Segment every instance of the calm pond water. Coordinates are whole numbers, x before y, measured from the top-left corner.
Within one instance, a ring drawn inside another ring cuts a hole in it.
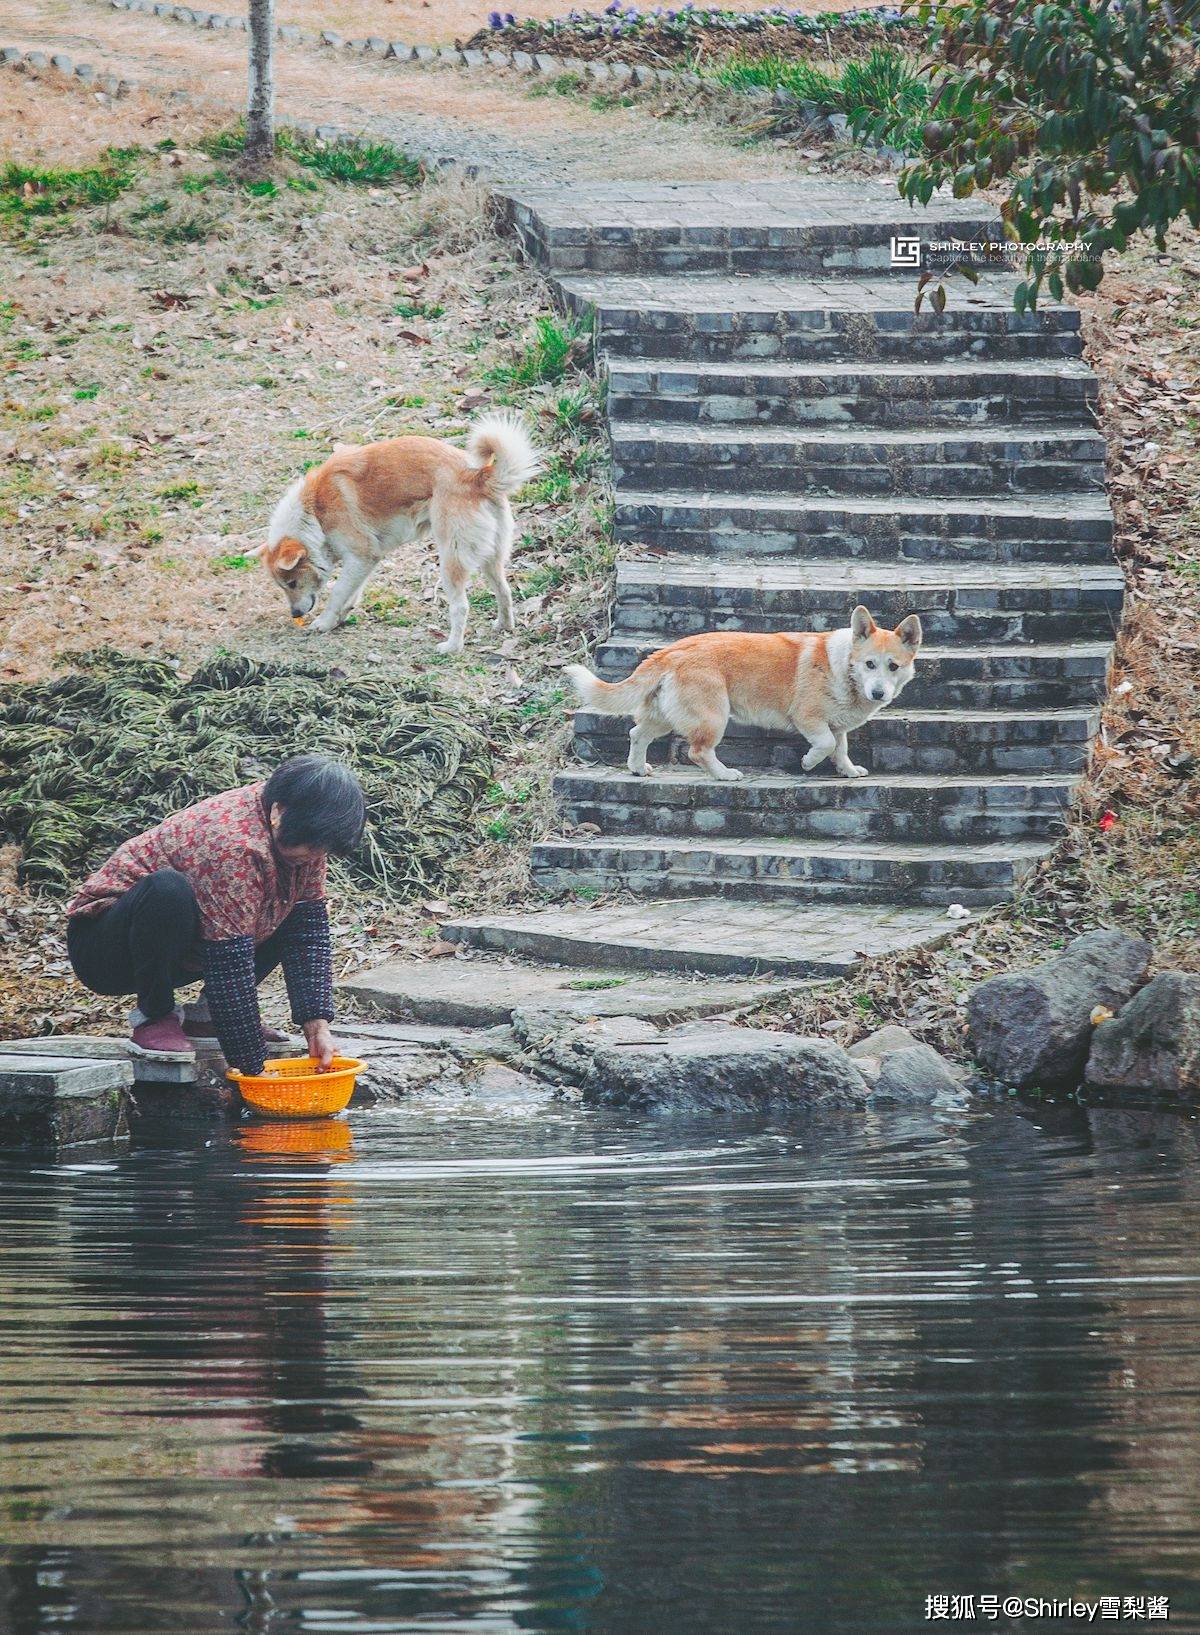
[[[1196,1123],[1173,1115],[1000,1104],[964,1115],[639,1123],[557,1105],[528,1118],[394,1110],[356,1115],[344,1149],[290,1154],[262,1130],[53,1166],[0,1163],[0,1471],[5,1517],[0,1555],[0,1627],[9,1632],[175,1632],[594,1631],[612,1635],[1086,1628],[1068,1619],[925,1620],[926,1594],[1171,1597],[1170,1628],[1200,1629],[1200,1284]]]

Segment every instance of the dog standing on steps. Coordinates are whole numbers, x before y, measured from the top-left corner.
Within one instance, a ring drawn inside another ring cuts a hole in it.
[[[274,510],[266,543],[257,551],[287,597],[294,620],[309,614],[324,583],[337,572],[327,606],[308,628],[316,633],[332,631],[358,602],[370,575],[388,553],[412,541],[434,541],[450,617],[450,631],[439,652],[461,653],[467,617],[467,583],[480,572],[497,599],[497,630],[514,629],[513,606],[506,573],[515,526],[509,497],[539,470],[540,459],[518,414],[498,413],[479,420],[471,430],[464,449],[431,437],[404,436],[359,447],[344,447],[293,483]]]
[[[565,673],[585,706],[605,714],[634,716],[627,767],[633,774],[650,775],[646,748],[657,739],[673,732],[687,740],[690,760],[717,779],[736,782],[744,774],[723,764],[716,754],[730,720],[773,730],[796,730],[811,742],[801,766],[810,772],[832,754],[837,771],[848,778],[866,776],[867,769],[849,760],[846,737],[896,698],[911,678],[923,634],[918,616],[909,614],[894,631],[880,628],[864,606],[855,607],[849,627],[828,633],[708,633],[687,637],[653,653],[622,683],[606,684],[581,665],[566,666]]]

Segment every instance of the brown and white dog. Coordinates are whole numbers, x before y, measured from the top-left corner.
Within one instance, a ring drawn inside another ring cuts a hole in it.
[[[866,607],[855,607],[849,627],[828,633],[706,633],[685,638],[648,656],[625,681],[606,684],[581,665],[567,666],[565,672],[584,705],[602,713],[633,715],[628,766],[633,774],[650,775],[645,754],[650,743],[671,732],[687,739],[690,760],[719,780],[736,781],[744,774],[723,764],[715,753],[731,720],[773,730],[795,729],[811,742],[801,766],[811,772],[832,753],[837,771],[848,778],[866,776],[867,769],[849,760],[846,737],[897,697],[912,676],[922,637],[920,619],[909,614],[894,631],[878,627]]]
[[[311,611],[325,582],[337,574],[326,608],[307,628],[315,632],[331,632],[358,603],[369,576],[386,555],[407,543],[433,541],[437,550],[443,591],[449,605],[450,631],[439,652],[461,653],[467,616],[467,583],[480,572],[497,599],[496,629],[510,632],[515,626],[506,572],[515,526],[509,499],[538,469],[540,461],[519,415],[499,412],[479,420],[471,430],[464,449],[433,437],[405,436],[358,447],[344,447],[292,484],[273,512],[267,541],[257,552],[287,596],[292,617],[299,620]]]

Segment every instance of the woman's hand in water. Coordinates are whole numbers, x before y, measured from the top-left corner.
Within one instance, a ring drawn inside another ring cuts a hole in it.
[[[303,1024],[303,1031],[307,1042],[309,1053],[316,1061],[320,1071],[329,1070],[335,1053],[335,1048],[329,1022],[322,1017]]]

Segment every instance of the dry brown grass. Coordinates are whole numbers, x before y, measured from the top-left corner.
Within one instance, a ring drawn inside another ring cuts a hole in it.
[[[566,730],[558,666],[581,653],[604,607],[608,561],[596,411],[589,377],[575,373],[556,385],[520,387],[487,379],[521,352],[534,314],[549,310],[548,291],[489,230],[484,195],[461,178],[377,189],[331,185],[292,163],[281,164],[273,197],[255,197],[201,147],[215,127],[145,99],[105,109],[73,87],[12,80],[5,115],[9,157],[30,153],[19,133],[53,124],[56,141],[40,148],[37,162],[82,167],[112,148],[174,142],[174,148],[137,159],[137,181],[112,205],[74,211],[48,228],[12,226],[0,245],[0,462],[3,466],[0,673],[8,682],[45,675],[59,655],[99,644],[178,655],[185,666],[218,646],[258,656],[319,655],[347,667],[431,676],[471,714],[508,702],[528,724],[522,744],[499,765],[489,846],[464,869],[463,897],[496,901],[525,881],[528,834],[544,819],[549,778]],[[433,558],[418,549],[391,559],[370,586],[357,624],[325,639],[294,630],[281,595],[246,552],[259,541],[276,497],[306,461],[320,460],[339,441],[363,441],[408,429],[456,437],[483,406],[519,402],[554,461],[550,482],[518,502],[518,634],[502,639],[491,630],[491,598],[477,596],[464,657],[446,660],[432,650],[444,623]],[[17,893],[10,875],[1,900],[14,937],[0,954],[0,980],[10,997],[0,1030],[41,1025],[62,1000],[58,910]],[[396,914],[365,902],[345,906],[342,947],[355,959],[428,932],[435,908]]]

